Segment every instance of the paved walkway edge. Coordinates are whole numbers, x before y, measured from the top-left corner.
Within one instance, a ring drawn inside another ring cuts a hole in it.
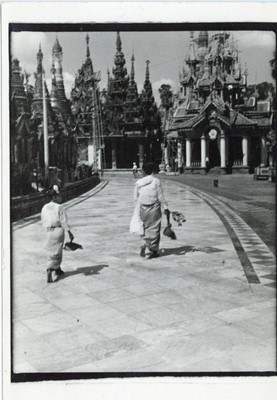
[[[109,182],[108,180],[102,180],[98,185],[89,191],[79,196],[64,203],[63,204],[65,205],[65,209],[67,209],[76,205],[82,202],[95,195],[99,192],[106,187]],[[40,213],[37,213],[37,214],[24,218],[21,220],[12,223],[12,228],[15,230],[26,227],[28,225],[38,221],[40,218]]]
[[[264,276],[263,274],[271,273],[275,271],[276,261],[275,256],[256,232],[230,207],[216,197],[189,186],[181,182],[178,182],[183,186],[185,186],[187,190],[204,200],[214,211],[218,215],[226,229],[231,239],[239,258],[246,277],[250,284],[257,284],[262,283],[260,277]]]

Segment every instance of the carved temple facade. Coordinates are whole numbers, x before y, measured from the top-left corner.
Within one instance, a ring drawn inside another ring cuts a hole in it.
[[[30,75],[21,73],[21,68],[17,59],[12,59],[11,72],[11,130],[10,134],[11,142],[11,176],[12,180],[11,189],[12,195],[29,194],[32,190],[37,190],[39,185],[46,187],[54,183],[61,185],[74,180],[74,173],[77,161],[76,150],[76,142],[73,131],[70,104],[65,95],[62,71],[62,49],[57,38],[53,47],[52,58],[53,62],[52,69],[52,82],[50,95],[45,81],[44,86],[46,97],[49,161],[49,182],[44,181],[44,144],[43,111],[43,54],[40,45],[37,55],[37,70],[35,74],[35,80],[34,87],[29,84]]]
[[[143,162],[149,159],[156,159],[159,163],[161,158],[160,133],[160,119],[157,107],[153,96],[152,87],[150,80],[149,61],[146,61],[146,70],[144,86],[141,94],[139,94],[135,80],[134,54],[131,59],[131,71],[129,76],[127,72],[125,57],[122,51],[122,44],[120,35],[118,31],[116,41],[116,52],[114,60],[115,65],[112,70],[113,76],[111,76],[108,69],[108,84],[102,100],[103,106],[103,118],[106,168],[118,169],[123,168],[131,168],[134,161],[138,165],[142,166]]]
[[[246,99],[247,79],[247,70],[242,71],[239,60],[237,47],[231,35],[226,32],[213,32],[201,31],[198,36],[194,38],[194,32],[190,32],[190,45],[189,52],[180,77],[180,90],[175,101],[171,121],[166,133],[167,140],[166,163],[174,168],[190,173],[204,173],[208,172],[225,173],[244,173],[253,172],[255,167],[268,165],[267,159],[266,138],[273,126],[272,98],[259,102],[256,95]]]

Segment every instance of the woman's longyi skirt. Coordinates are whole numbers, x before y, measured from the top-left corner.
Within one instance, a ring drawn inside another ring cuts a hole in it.
[[[51,228],[51,229],[47,231],[46,247],[47,255],[47,269],[59,269],[62,262],[62,255],[64,239],[64,229],[61,227],[57,227],[55,228]]]
[[[162,216],[160,203],[156,202],[155,204],[151,205],[146,205],[140,204],[140,217],[143,223],[144,232],[142,236],[145,242],[147,248],[151,251],[158,251],[159,249],[160,236],[161,222],[161,218]]]

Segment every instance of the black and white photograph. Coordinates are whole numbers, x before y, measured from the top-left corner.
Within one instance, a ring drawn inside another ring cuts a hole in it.
[[[112,377],[257,376],[276,373],[276,24],[232,23],[201,21],[174,23],[131,23],[124,21],[83,22],[77,21],[9,23],[9,128],[8,137],[10,220],[10,360],[12,382]]]

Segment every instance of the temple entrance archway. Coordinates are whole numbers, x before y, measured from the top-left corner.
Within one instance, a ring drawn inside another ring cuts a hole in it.
[[[211,168],[220,166],[220,157],[219,138],[219,134],[217,130],[218,129],[212,129],[208,132],[207,139],[208,150],[207,152],[209,160],[209,167]]]

